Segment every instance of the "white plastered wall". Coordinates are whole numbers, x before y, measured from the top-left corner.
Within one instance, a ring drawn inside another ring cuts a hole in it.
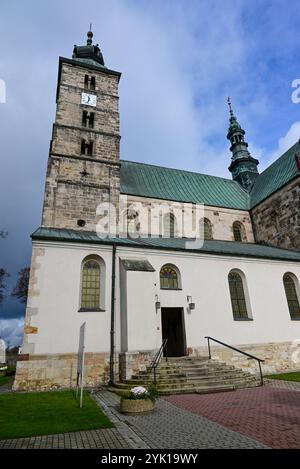
[[[292,321],[289,314],[282,279],[284,272],[291,272],[300,280],[300,263],[292,262],[239,258],[146,249],[117,247],[116,272],[116,327],[115,337],[116,351],[121,350],[121,317],[126,303],[127,327],[127,343],[122,351],[138,351],[155,349],[161,344],[161,312],[155,310],[155,294],[163,307],[184,307],[184,315],[187,347],[198,347],[206,344],[204,336],[209,335],[230,344],[253,344],[291,341],[300,338],[300,321]],[[38,242],[34,241],[33,249],[43,249],[43,253],[37,260],[35,294],[29,298],[28,311],[36,311],[30,319],[30,325],[38,328],[38,332],[27,336],[35,354],[56,354],[77,352],[79,327],[85,320],[87,324],[86,352],[110,352],[111,267],[112,255],[112,246],[64,243]],[[79,312],[80,271],[82,260],[90,254],[100,255],[105,262],[106,274],[105,299],[105,311],[95,312]],[[245,275],[248,289],[253,321],[233,321],[227,276],[231,269],[240,269]],[[160,268],[168,262],[177,266],[181,274],[182,290],[174,291],[160,290],[159,279]],[[119,257],[145,258],[154,266],[155,272],[126,272],[126,288],[122,290],[122,284],[124,277],[120,279]],[[189,311],[187,300],[188,294],[196,305],[195,310]],[[126,299],[121,297],[125,290]]]

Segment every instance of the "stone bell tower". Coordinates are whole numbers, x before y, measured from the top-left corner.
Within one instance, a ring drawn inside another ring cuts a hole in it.
[[[97,206],[102,202],[109,202],[118,207],[120,187],[120,142],[119,125],[118,86],[121,73],[106,68],[99,45],[92,45],[93,34],[90,30],[87,34],[87,44],[83,46],[74,46],[72,59],[60,57],[59,62],[56,104],[56,116],[51,140],[47,172],[42,222],[42,226],[46,227],[76,229],[94,231],[99,218],[96,214]]]

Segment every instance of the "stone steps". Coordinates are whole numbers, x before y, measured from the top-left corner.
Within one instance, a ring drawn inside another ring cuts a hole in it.
[[[238,369],[231,365],[204,357],[200,358],[185,357],[179,358],[171,357],[166,362],[163,358],[156,371],[157,387],[160,394],[202,393],[229,391],[240,388],[259,386],[260,382],[256,376],[242,370]],[[145,371],[141,371],[123,383],[117,383],[114,389],[121,394],[133,387],[139,385],[148,386],[153,385],[153,370],[148,366]]]
[[[222,380],[220,381],[241,380],[256,380],[256,377],[251,375],[244,375],[240,373],[235,374],[233,373],[225,373],[216,375],[212,374],[194,375],[191,376],[187,375],[171,376],[173,377],[165,376],[157,376],[157,381],[160,383],[187,382],[185,381],[193,382],[201,380],[202,381],[215,381]],[[132,385],[136,385],[140,383],[147,383],[153,381],[153,375],[142,377],[138,375],[133,377],[125,382]]]

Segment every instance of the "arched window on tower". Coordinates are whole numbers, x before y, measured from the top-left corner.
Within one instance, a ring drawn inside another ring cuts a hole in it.
[[[235,221],[233,224],[233,233],[234,241],[238,242],[242,242],[246,240],[246,237],[244,227],[242,223],[238,221]]]
[[[104,309],[105,275],[105,265],[103,260],[98,256],[88,256],[83,260],[81,270],[81,284],[80,307],[80,311],[96,311]]]
[[[300,319],[300,314],[299,293],[299,285],[298,280],[292,273],[287,273],[283,275],[283,280],[288,306],[291,319]]]
[[[234,320],[252,319],[250,315],[250,308],[249,301],[247,301],[247,293],[246,280],[244,275],[241,271],[232,270],[228,276],[229,287],[232,307],[232,311]]]
[[[181,288],[181,283],[180,274],[178,270],[175,266],[170,264],[166,264],[161,268],[160,273],[160,287],[161,289],[165,289],[176,290]]]

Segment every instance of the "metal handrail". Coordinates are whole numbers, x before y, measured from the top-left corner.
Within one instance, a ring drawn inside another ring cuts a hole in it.
[[[252,359],[257,360],[259,366],[260,378],[260,382],[262,387],[264,383],[262,371],[261,364],[264,360],[257,357],[234,347],[209,336],[205,336],[208,342],[208,345],[209,359],[211,359],[211,355],[210,340],[211,340],[224,346],[244,355],[248,357],[248,359]]]
[[[166,361],[168,361],[167,350],[167,346],[168,338],[164,339],[159,349],[154,358],[150,367],[150,373],[151,373],[153,369],[154,379],[154,385],[156,386],[157,381],[156,378],[156,369],[158,366],[162,356],[162,355],[165,350],[165,355]]]

